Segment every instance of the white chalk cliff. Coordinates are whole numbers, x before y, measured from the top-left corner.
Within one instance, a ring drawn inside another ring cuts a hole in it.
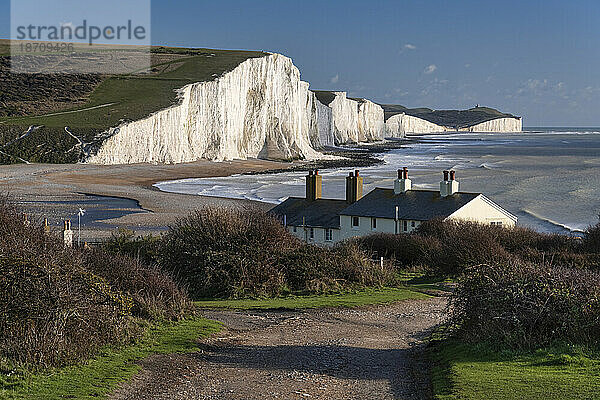
[[[387,137],[402,137],[409,133],[432,133],[450,130],[423,119],[401,113],[384,120],[384,108],[366,99],[350,99],[345,92],[319,92],[321,101],[315,93],[309,90],[309,84],[300,79],[300,73],[289,58],[279,54],[271,54],[265,57],[248,59],[235,68],[212,81],[194,83],[179,89],[179,103],[143,119],[126,123],[105,132],[100,136],[107,137],[86,162],[101,164],[120,164],[153,162],[164,163],[180,163],[205,159],[218,161],[235,159],[258,158],[286,160],[335,158],[320,153],[324,146],[377,141]],[[462,130],[500,132],[521,130],[521,118],[498,118]]]
[[[443,132],[447,130],[446,128],[435,124],[424,119],[402,113],[401,114],[397,114],[387,119],[386,124],[386,130],[388,134],[388,137],[405,137],[407,133],[417,133],[421,134],[426,133],[432,133]]]
[[[465,130],[471,132],[518,132],[522,131],[522,118],[498,118],[491,120],[460,130]]]
[[[218,160],[245,159],[251,157],[278,159],[316,159],[324,156],[316,150],[320,145],[321,137],[325,145],[333,140],[327,130],[328,112],[319,105],[313,93],[308,90],[309,84],[300,80],[300,73],[289,58],[278,54],[273,54],[265,57],[248,59],[234,69],[213,81],[195,83],[181,88],[179,104],[153,114],[145,119],[124,124],[112,130],[111,135],[88,161],[100,164],[116,164],[149,162],[178,163],[201,159]]]
[[[366,99],[353,99],[347,98],[346,92],[332,92],[335,97],[327,106],[331,108],[333,117],[333,134],[336,145],[351,143],[355,143],[382,140],[385,135],[384,114],[383,109],[378,105]]]
[[[386,127],[386,137],[404,137],[411,134],[422,134],[452,132],[518,132],[522,131],[522,119],[518,117],[497,118],[473,125],[459,128],[438,125],[419,117],[408,115],[404,113],[399,113],[388,118],[385,123]]]

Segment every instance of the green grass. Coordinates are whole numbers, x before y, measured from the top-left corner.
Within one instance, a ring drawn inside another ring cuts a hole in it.
[[[257,309],[302,309],[326,307],[355,307],[365,305],[382,304],[411,299],[421,299],[428,298],[429,296],[416,290],[408,288],[385,288],[381,289],[372,289],[340,294],[305,296],[290,296],[278,298],[260,299],[216,300],[203,300],[194,302],[198,307],[205,308]]]
[[[45,117],[28,116],[24,117],[1,118],[8,125],[12,124],[25,125],[43,125],[50,127],[92,128],[102,130],[115,126],[122,120],[137,120],[175,103],[176,99],[175,90],[191,83],[214,80],[214,75],[219,75],[234,68],[242,62],[249,58],[265,56],[265,53],[253,51],[234,51],[203,49],[189,50],[192,55],[153,65],[163,67],[171,64],[176,67],[154,75],[144,76],[135,75],[113,76],[105,80],[92,94],[86,103],[63,111],[79,110],[115,102],[113,106],[76,113]],[[177,53],[177,49],[173,49],[172,53]]]
[[[230,71],[249,58],[262,57],[267,53],[252,51],[198,49],[154,48],[154,53],[179,54],[177,58],[162,62],[160,58],[152,64],[159,71],[151,75],[118,75],[107,77],[91,94],[86,102],[60,111],[72,113],[47,116],[43,115],[34,115],[11,117],[0,117],[0,146],[25,132],[30,125],[43,126],[26,138],[2,150],[12,156],[0,156],[0,164],[18,162],[16,156],[32,162],[71,163],[79,161],[78,152],[65,153],[77,142],[63,131],[67,125],[73,133],[87,142],[95,142],[95,136],[123,122],[139,120],[177,103],[177,90],[191,83],[213,80],[225,72]],[[107,105],[112,104],[104,107],[87,110],[92,107]]]
[[[192,352],[198,349],[196,339],[218,331],[221,325],[217,322],[201,318],[192,318],[176,323],[164,323],[151,327],[137,344],[118,349],[105,349],[99,356],[79,365],[37,373],[18,372],[14,374],[0,373],[0,399],[88,399],[104,397],[120,383],[128,380],[141,368],[136,362],[152,354],[159,354]]]
[[[436,400],[478,399],[493,400],[514,399],[541,400],[564,399],[600,399],[600,353],[567,346],[528,352],[495,351],[488,345],[469,345],[450,340],[433,343],[431,354],[434,362],[433,375],[433,387]]]

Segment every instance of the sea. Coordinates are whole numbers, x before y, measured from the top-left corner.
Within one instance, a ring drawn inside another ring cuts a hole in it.
[[[572,234],[576,235],[597,222],[600,211],[600,128],[581,128],[533,127],[518,133],[456,133],[413,136],[403,142],[401,147],[375,156],[383,161],[375,166],[361,168],[360,172],[364,179],[364,193],[376,187],[392,187],[399,168],[407,167],[414,188],[438,189],[443,170],[455,170],[461,191],[482,193],[518,218],[518,225],[529,227],[539,231]],[[157,183],[156,187],[162,191],[252,200],[276,204],[291,196],[305,196],[305,172],[283,172],[270,174],[240,175],[218,178],[186,179]],[[323,178],[323,198],[344,198],[345,177],[354,168],[333,168],[319,171]]]

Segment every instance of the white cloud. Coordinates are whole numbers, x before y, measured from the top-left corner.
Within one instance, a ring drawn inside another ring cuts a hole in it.
[[[437,66],[435,64],[431,64],[424,69],[424,73],[426,74],[430,74],[437,70]]]
[[[464,65],[465,67],[466,68],[470,68],[472,66],[470,65],[472,64],[468,63]]]
[[[339,74],[337,74],[330,79],[330,83],[333,84],[338,83],[339,79]]]
[[[413,50],[417,49],[417,46],[409,43],[408,43],[404,45],[404,48],[409,50]]]

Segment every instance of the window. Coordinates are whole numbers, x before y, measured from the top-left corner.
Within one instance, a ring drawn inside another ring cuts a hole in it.
[[[352,217],[352,227],[358,227],[359,225],[359,217]]]
[[[408,231],[408,221],[403,221],[403,229],[405,232]]]
[[[332,241],[332,229],[325,229],[325,241]]]
[[[375,218],[371,218],[371,229],[374,230],[377,228],[377,219]]]
[[[411,227],[414,228],[415,228],[416,224],[415,221],[411,221]]]
[[[309,228],[309,237],[311,240],[314,239],[314,228]]]

